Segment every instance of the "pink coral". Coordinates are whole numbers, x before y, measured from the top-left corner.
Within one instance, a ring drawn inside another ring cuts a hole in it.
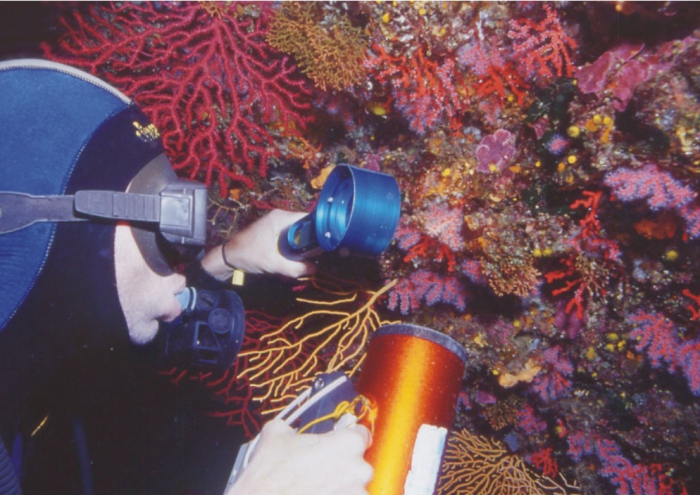
[[[693,394],[700,395],[700,341],[694,340],[682,342],[678,336],[676,326],[661,314],[651,314],[643,311],[639,311],[629,318],[636,326],[629,336],[637,341],[636,348],[639,352],[644,350],[649,358],[654,368],[659,368],[663,362],[668,368],[672,373],[681,368]]]
[[[547,423],[544,421],[538,418],[533,408],[528,404],[524,404],[526,405],[517,412],[518,426],[526,435],[533,435],[545,431],[547,428]]]
[[[649,206],[652,211],[665,210],[675,211],[686,223],[686,232],[690,238],[694,239],[700,237],[700,208],[694,203],[698,193],[691,187],[686,186],[672,176],[669,172],[663,171],[653,164],[649,164],[640,169],[620,168],[608,174],[605,178],[604,183],[612,188],[616,196],[621,200],[627,202],[637,200],[644,200]]]
[[[458,252],[462,249],[464,242],[462,234],[462,227],[464,223],[463,215],[460,209],[455,208],[451,208],[446,205],[432,203],[428,208],[424,216],[425,220],[424,223],[425,233],[431,237],[446,245],[454,252]]]
[[[519,59],[527,76],[534,79],[539,77],[544,82],[551,81],[554,77],[573,76],[573,63],[572,58],[573,52],[577,47],[577,42],[565,33],[558,17],[549,4],[545,3],[546,18],[541,22],[536,22],[530,19],[511,20],[508,37],[512,39],[515,57]]]
[[[505,62],[497,50],[488,48],[488,45],[477,37],[474,37],[466,44],[461,47],[457,50],[457,59],[460,65],[470,68],[476,75],[485,76],[488,72],[490,67],[495,66],[499,67],[503,66]]]
[[[651,50],[645,49],[644,44],[623,43],[604,53],[593,62],[578,69],[575,75],[579,81],[579,89],[585,94],[601,94],[608,89],[614,98],[612,105],[615,109],[621,112],[625,110],[637,87],[666,70],[673,64],[666,59],[673,56],[673,50],[684,49],[686,45],[694,42],[694,37],[689,37],[677,44],[667,43],[663,44],[657,49]]]
[[[477,170],[483,172],[499,172],[509,165],[514,157],[515,153],[515,137],[508,131],[504,129],[499,129],[493,134],[488,135],[483,138],[476,150],[476,154],[478,162]]]
[[[222,193],[227,190],[228,181],[239,181],[250,187],[253,181],[244,174],[257,170],[262,177],[266,176],[268,158],[278,155],[268,124],[277,123],[283,128],[303,127],[308,120],[305,112],[309,105],[305,100],[310,93],[287,60],[274,55],[265,42],[270,7],[262,4],[244,15],[244,9],[224,4],[199,3],[127,2],[118,4],[89,4],[85,15],[78,9],[61,21],[67,33],[61,38],[58,51],[45,44],[44,51],[48,58],[83,68],[109,81],[136,100],[159,129],[176,169],[186,171],[191,178],[200,177],[208,184],[217,176]]]
[[[620,168],[608,174],[605,179],[605,184],[612,188],[618,198],[624,201],[631,201],[641,199],[645,200],[652,210],[666,209],[683,206],[689,203],[696,195],[693,189],[685,186],[671,176],[668,172],[662,171],[654,164],[649,164],[640,169]]]
[[[607,80],[610,72],[614,70],[618,65],[623,65],[644,49],[644,44],[634,45],[627,43],[623,43],[604,53],[595,61],[580,68],[576,71],[575,76],[578,81],[578,87],[584,94],[599,93],[605,89]]]
[[[391,90],[394,105],[408,120],[411,130],[421,135],[442,124],[453,124],[458,116],[467,109],[466,100],[458,90],[461,80],[454,61],[448,58],[438,62],[429,59],[421,48],[412,56],[391,57],[381,45],[375,45],[366,60],[365,65],[375,77]]]
[[[659,368],[663,362],[673,371],[676,367],[676,354],[680,343],[673,323],[659,314],[650,314],[640,311],[630,317],[630,321],[636,325],[635,329],[630,333],[630,337],[637,340],[636,348],[638,351],[645,350],[651,361],[653,368]]]
[[[425,270],[420,270],[413,273],[407,278],[399,281],[390,294],[388,304],[389,309],[399,309],[402,314],[415,313],[423,302],[429,306],[433,306],[439,303],[446,303],[463,312],[466,306],[466,293],[457,278],[449,276],[443,277],[435,273]]]
[[[578,432],[569,436],[569,454],[575,462],[580,462],[584,455],[596,455],[601,464],[600,471],[603,476],[609,479],[611,483],[617,487],[616,495],[646,494],[651,495],[673,495],[672,481],[662,472],[659,465],[653,464],[648,466],[643,464],[634,464],[623,456],[621,449],[614,441],[602,437],[596,434],[588,435]]]
[[[478,260],[469,259],[463,261],[460,266],[461,272],[469,278],[474,284],[485,285],[488,283],[488,280],[482,269],[481,264]]]

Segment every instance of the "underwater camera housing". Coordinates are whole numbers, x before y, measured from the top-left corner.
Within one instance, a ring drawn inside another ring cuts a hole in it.
[[[182,315],[173,322],[166,325],[163,346],[161,347],[162,357],[165,362],[186,367],[194,367],[222,371],[230,367],[235,360],[242,345],[245,329],[244,307],[240,298],[235,292],[226,290],[213,291],[196,289],[192,287],[188,287],[177,296],[183,310]]]
[[[383,325],[371,336],[358,378],[353,380],[342,372],[323,373],[315,377],[310,387],[303,391],[275,417],[301,433],[324,433],[358,423],[367,427],[372,434],[372,441],[363,457],[374,469],[373,480],[365,487],[370,495],[434,494],[449,431],[453,425],[468,354],[462,345],[442,332],[418,325],[398,323]],[[257,445],[259,437],[241,446],[227,485],[227,491],[246,466]]]
[[[396,180],[390,175],[339,163],[329,174],[320,193],[317,205],[314,211],[291,226],[280,235],[278,246],[280,253],[288,259],[299,260],[319,255],[324,251],[337,251],[342,255],[351,254],[370,257],[379,255],[387,248],[392,239],[399,220],[401,197]]]

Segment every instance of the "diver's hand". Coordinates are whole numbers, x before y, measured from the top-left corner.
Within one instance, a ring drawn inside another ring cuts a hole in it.
[[[271,420],[262,430],[260,439],[251,456],[249,464],[244,468],[236,482],[225,495],[315,495],[322,494],[345,495],[367,495],[366,486],[373,476],[373,469],[362,457],[370,441],[370,433],[364,426],[356,425],[322,434],[299,434],[280,420]]]
[[[310,274],[315,271],[315,264],[308,262],[289,260],[280,254],[278,248],[278,237],[283,230],[305,216],[305,213],[272,210],[267,214],[231,237],[224,246],[227,261],[236,268],[247,273],[260,274],[277,274],[294,278]],[[224,280],[230,277],[233,270],[224,263],[221,246],[210,251],[202,260],[202,267],[214,277],[220,280]]]

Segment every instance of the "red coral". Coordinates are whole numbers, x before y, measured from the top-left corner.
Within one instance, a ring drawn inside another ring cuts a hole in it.
[[[614,242],[600,235],[601,225],[597,217],[603,192],[597,191],[598,192],[584,190],[582,193],[585,198],[577,200],[570,205],[571,209],[583,208],[588,210],[587,215],[578,223],[582,227],[579,234],[573,242],[579,251],[586,251],[590,253],[602,255],[605,260],[612,261],[620,257],[620,251],[619,246]]]
[[[560,270],[554,270],[545,274],[544,275],[546,282],[550,284],[555,281],[564,280],[564,286],[556,289],[552,290],[552,295],[556,297],[564,293],[571,291],[575,288],[574,295],[572,299],[568,302],[565,308],[566,314],[571,314],[572,310],[576,307],[576,317],[580,320],[584,315],[583,298],[586,288],[581,277],[577,272],[575,265],[575,259],[572,257],[567,257],[562,261],[564,268]]]
[[[690,298],[694,301],[697,306],[700,306],[700,295],[696,295],[691,292],[687,289],[684,289],[682,292],[683,295]],[[688,309],[690,310],[692,317],[690,318],[694,321],[700,320],[700,309],[699,309],[692,305],[688,305]]]
[[[242,427],[247,438],[252,438],[259,432],[262,425],[262,411],[270,404],[257,400],[253,395],[253,388],[248,378],[239,376],[241,370],[248,366],[247,357],[240,357],[231,367],[222,372],[199,372],[193,370],[174,368],[160,372],[165,376],[169,376],[171,383],[178,386],[184,382],[194,382],[199,383],[210,391],[213,400],[208,415],[214,417],[224,419],[227,425],[238,425]],[[249,350],[255,350],[261,347],[260,336],[272,331],[280,325],[281,320],[259,312],[249,311],[246,314],[246,330],[242,349]]]
[[[641,464],[634,464],[624,457],[619,446],[613,441],[595,434],[587,435],[577,432],[569,436],[569,454],[576,462],[580,462],[584,455],[596,455],[600,463],[600,473],[617,487],[617,495],[645,494],[650,495],[671,495],[675,492],[674,487],[675,483],[665,474],[662,466],[658,464],[645,465]],[[682,493],[688,493],[684,487],[680,487]]]
[[[380,82],[391,88],[394,106],[406,117],[412,130],[421,135],[442,124],[447,123],[453,126],[459,125],[458,118],[467,108],[467,100],[462,96],[459,85],[463,82],[457,71],[455,62],[451,59],[445,59],[439,63],[426,58],[422,47],[418,49],[415,54],[396,57],[390,56],[381,45],[373,45],[373,51],[365,62],[366,66]]]
[[[513,64],[510,63],[504,66],[490,66],[486,75],[476,86],[477,95],[482,97],[494,94],[498,96],[499,105],[503,106],[504,102],[507,98],[506,87],[515,96],[517,105],[522,106],[529,86],[517,73],[513,68]]]
[[[442,242],[438,241],[427,235],[409,226],[400,226],[397,231],[396,236],[399,248],[407,252],[406,256],[402,260],[407,263],[416,258],[427,258],[434,259],[438,262],[447,261],[449,273],[453,271],[456,263],[455,255],[449,246]]]
[[[559,474],[559,468],[557,462],[552,457],[552,448],[548,447],[532,454],[531,460],[532,464],[546,476],[554,478]]]
[[[584,315],[584,293],[592,294],[598,292],[604,295],[606,291],[596,278],[601,273],[581,273],[581,266],[577,264],[577,260],[583,255],[592,259],[601,259],[607,264],[612,264],[622,255],[616,242],[605,237],[600,232],[601,226],[598,216],[602,193],[584,190],[582,193],[584,197],[575,201],[569,206],[573,209],[588,209],[585,217],[579,221],[581,229],[576,236],[567,242],[575,249],[576,253],[571,254],[562,260],[563,268],[558,270],[554,270],[544,275],[547,283],[562,281],[564,285],[552,290],[552,295],[557,296],[573,290],[573,298],[566,304],[565,313],[569,314],[576,307],[576,317],[580,320]]]
[[[511,20],[508,35],[513,41],[513,48],[516,58],[520,60],[527,77],[533,78],[540,77],[546,83],[555,77],[572,76],[573,72],[572,52],[576,49],[578,43],[565,33],[557,15],[552,9],[550,5],[545,3],[546,17],[543,22],[536,22],[529,19]]]
[[[516,72],[512,62],[505,62],[501,56],[498,48],[493,47],[478,38],[462,46],[457,52],[457,58],[459,63],[470,68],[480,78],[476,87],[477,96],[486,97],[496,94],[499,105],[503,106],[507,96],[506,87],[516,97],[518,106],[524,103],[525,92],[529,87]]]
[[[205,2],[127,2],[118,4],[90,4],[84,14],[77,9],[61,21],[66,31],[55,52],[48,44],[43,46],[45,55],[51,59],[82,68],[111,82],[137,102],[162,133],[167,152],[173,160],[175,168],[186,172],[191,178],[200,177],[208,184],[217,176],[221,191],[226,191],[229,181],[239,181],[251,188],[252,180],[244,174],[257,170],[262,177],[266,176],[268,158],[278,155],[268,124],[277,123],[284,128],[303,127],[308,119],[303,113],[309,106],[305,100],[309,93],[303,82],[295,78],[295,67],[274,55],[265,42],[269,7],[262,4],[247,14],[244,5],[231,6],[222,4],[213,9]]]

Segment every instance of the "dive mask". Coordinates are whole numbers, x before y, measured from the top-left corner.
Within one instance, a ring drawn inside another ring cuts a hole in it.
[[[38,222],[125,221],[130,223],[138,246],[150,268],[161,276],[171,273],[174,265],[193,261],[202,252],[206,238],[206,222],[207,190],[204,184],[177,178],[165,154],[160,154],[144,166],[131,182],[126,192],[102,190],[80,190],[71,195],[51,195],[35,196],[23,193],[0,191],[0,235],[16,231]]]

